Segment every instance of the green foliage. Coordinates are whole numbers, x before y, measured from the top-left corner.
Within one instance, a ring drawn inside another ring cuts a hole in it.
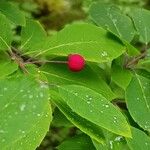
[[[125,50],[125,48],[122,43],[116,40],[116,38],[110,35],[104,30],[93,25],[89,24],[82,24],[78,23],[80,24],[75,24],[66,26],[66,27],[55,35],[52,36],[47,38],[46,43],[44,39],[37,45],[44,45],[43,49],[38,49],[38,47],[35,51],[31,46],[30,51],[24,54],[34,54],[35,56],[36,57],[40,55],[46,55],[66,56],[73,53],[78,53],[84,56],[87,61],[96,62],[105,62],[110,61],[115,58],[121,55]],[[36,34],[41,31],[35,29]],[[29,34],[27,33],[31,31],[25,30],[28,32],[26,33],[23,34]],[[108,46],[107,42],[108,43],[110,44]],[[29,42],[30,40],[30,36],[29,38]]]
[[[148,71],[149,73],[150,71],[150,59],[149,58],[145,58],[147,59],[140,60],[138,64],[138,68],[144,69]]]
[[[0,54],[0,78],[3,78],[14,72],[18,69],[18,67],[17,63],[13,62],[15,61],[10,60],[8,55],[2,52]]]
[[[90,10],[90,14],[91,18],[97,25],[102,27],[108,30],[116,35],[122,39],[123,39],[129,42],[133,39],[135,32],[134,27],[130,18],[123,14],[116,6],[112,5],[105,4],[101,3],[95,3],[91,6]]]
[[[42,53],[48,52],[46,53],[48,54],[62,56],[67,56],[68,54],[75,53],[79,53],[84,56],[87,61],[96,62],[105,62],[110,61],[115,58],[122,54],[125,50],[124,46],[118,41],[114,39],[116,37],[110,37],[108,36],[106,31],[93,25],[87,24],[75,24],[68,26],[48,40],[48,44],[45,46],[49,47],[48,49],[41,52]],[[59,52],[62,51],[61,53]]]
[[[27,20],[26,22],[26,26],[24,27],[22,27],[21,34],[21,48],[20,46],[21,51],[28,52],[28,51],[37,50],[41,50],[41,42],[42,40],[43,44],[46,39],[46,33],[39,22],[31,20]]]
[[[89,11],[90,21],[75,22],[66,26],[61,30],[53,34],[48,35],[39,21],[33,19],[25,18],[25,14],[17,7],[17,4],[4,1],[0,3],[0,102],[0,146],[2,150],[13,149],[26,150],[35,150],[41,143],[50,127],[52,132],[47,135],[52,135],[52,140],[51,147],[56,147],[60,150],[74,149],[107,150],[111,149],[116,150],[146,150],[150,149],[150,97],[149,93],[150,89],[150,69],[149,44],[150,40],[149,33],[149,20],[150,12],[144,9],[132,8],[128,11],[124,8],[111,4],[97,2],[87,1],[86,7],[92,3]],[[67,60],[69,55],[75,53],[83,56],[86,62],[84,69],[80,72],[71,72],[68,68]],[[34,9],[30,15],[31,18],[40,16],[38,8],[43,10],[45,5],[50,6],[56,4],[54,0],[52,4],[48,0],[40,1],[36,2],[32,1],[32,4],[41,4],[41,7],[34,7]],[[54,9],[57,13],[65,7],[65,4],[71,4],[68,10],[73,7],[82,6],[79,0],[76,6],[75,1],[69,2],[64,0],[59,6]],[[65,139],[61,139],[52,129],[54,128],[55,132],[61,127],[65,127],[66,131],[65,135],[72,138]],[[135,2],[143,6],[138,0],[128,1],[119,0],[115,3],[124,4]],[[18,6],[21,6],[26,3],[31,3],[27,1]],[[59,143],[53,140],[59,138]],[[47,7],[49,13],[51,7]],[[70,135],[66,135],[67,131]],[[15,40],[18,36],[18,41]]]
[[[130,129],[125,119],[118,109],[113,106],[106,98],[94,91],[90,89],[86,88],[82,86],[70,85],[66,86],[64,86],[58,87],[59,94],[60,94],[67,105],[75,112],[79,115],[93,123],[106,129],[110,131],[124,136],[129,137],[131,136],[130,131]],[[96,116],[96,114],[99,114],[99,116]],[[106,116],[107,120],[105,118]]]
[[[130,71],[126,69],[121,67],[122,66],[117,65],[114,63],[113,62],[112,69],[112,81],[114,82],[120,87],[125,90],[129,84],[131,80],[132,76],[131,72]]]
[[[138,33],[140,38],[140,41],[146,44],[147,45],[150,41],[150,28],[149,30],[150,23],[149,19],[150,15],[149,11],[144,9],[135,9],[130,13],[130,17],[131,16],[133,20]]]
[[[143,132],[138,129],[134,128],[132,128],[132,133],[133,139],[127,139],[127,142],[130,148],[133,149],[134,149],[149,150],[150,148],[150,137]]]
[[[102,130],[99,126],[84,118],[73,111],[59,95],[54,92],[50,92],[52,93],[52,97],[53,101],[55,104],[62,112],[67,118],[67,119],[71,122],[83,132],[85,133],[97,141],[101,143],[103,143],[104,137]]]
[[[0,2],[0,12],[3,14],[11,21],[15,24],[17,25],[21,25],[24,26],[25,24],[25,15],[17,8],[19,7],[16,7],[13,3],[5,2]]]
[[[73,127],[74,125],[67,119],[65,115],[64,116],[62,112],[61,114],[61,111],[56,107],[53,113],[53,119],[52,126],[57,127]]]
[[[69,150],[71,148],[73,150],[77,150],[77,149],[79,150],[83,150],[83,149],[87,150],[85,149],[95,150],[95,147],[93,145],[91,140],[88,136],[84,135],[79,135],[75,137],[74,137],[63,142],[58,148],[58,150]]]
[[[98,3],[93,3],[91,7],[90,8],[89,15],[90,13],[90,18],[94,23],[103,28],[109,31],[119,37],[121,40],[125,45],[128,51],[127,51],[129,55],[136,55],[138,54],[138,50],[136,48],[129,44],[133,39],[135,35],[136,32],[134,26],[133,22],[129,16],[128,16],[121,11],[116,5],[109,4],[109,5],[104,3],[96,2]]]
[[[50,121],[52,120],[51,111],[50,107],[48,103],[48,98],[49,94],[47,86],[44,85],[44,83],[35,81],[33,77],[31,76],[26,77],[18,74],[18,76],[14,76],[10,78],[2,79],[0,81],[0,91],[1,103],[0,101],[1,108],[0,119],[1,117],[0,126],[1,135],[0,138],[0,145],[5,149],[23,149],[25,145],[26,146],[30,149],[34,149],[39,145],[45,134],[48,130]]]
[[[129,111],[131,115],[140,126],[144,129],[150,131],[150,125],[149,118],[148,120],[150,113],[149,115],[150,109],[150,98],[149,94],[150,86],[150,80],[141,76],[135,74],[135,75],[132,79],[126,91],[126,98]],[[143,115],[140,115],[142,111]]]
[[[56,85],[62,85],[67,84],[67,85],[71,84],[75,84],[82,85],[86,87],[88,87],[96,91],[104,96],[110,101],[116,98],[116,96],[112,91],[111,89],[107,84],[102,78],[101,76],[96,74],[91,68],[90,66],[86,65],[86,67],[81,72],[74,74],[76,73],[70,72],[70,70],[63,64],[46,64],[41,67],[42,72],[47,78],[49,82],[50,83]],[[95,84],[96,83],[98,84]]]
[[[106,150],[110,149],[117,150],[130,150],[124,137],[114,134],[110,133],[111,132],[104,131],[105,133],[105,137],[106,139],[104,144],[102,145],[103,144],[96,142],[94,139],[93,141],[94,146],[95,144],[96,150]]]
[[[1,26],[0,35],[0,52],[2,50],[9,49],[10,46],[13,38],[12,36],[11,27],[10,23],[4,15],[0,13],[0,28]]]

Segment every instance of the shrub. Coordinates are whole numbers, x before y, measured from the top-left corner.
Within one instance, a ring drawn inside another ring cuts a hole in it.
[[[22,149],[33,150],[38,147],[49,129],[51,122],[55,127],[56,119],[58,124],[68,127],[76,127],[81,130],[76,136],[65,141],[58,147],[59,150],[72,149],[98,149],[121,149],[150,150],[150,140],[149,136],[150,128],[150,65],[149,52],[150,32],[149,25],[150,11],[139,8],[134,8],[125,13],[122,9],[115,5],[96,2],[91,5],[89,12],[89,22],[78,22],[65,26],[62,30],[49,37],[40,23],[34,20],[25,18],[25,15],[14,4],[7,2],[1,2],[0,6],[0,99],[0,146],[2,150],[13,149],[11,150]],[[84,67],[77,68],[69,69],[66,63],[69,54],[76,54],[78,59],[72,60],[79,62],[79,57],[82,58],[82,64],[84,65],[83,57],[86,62]],[[16,34],[20,38],[19,42],[15,40]],[[72,72],[71,70],[75,71],[76,69],[80,72]],[[60,114],[58,117],[56,111]],[[54,117],[51,116],[54,112]]]

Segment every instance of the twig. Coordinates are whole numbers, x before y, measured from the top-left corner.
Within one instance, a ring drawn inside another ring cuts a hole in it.
[[[147,52],[145,51],[138,56],[134,58],[125,65],[126,68],[130,68],[138,63],[140,59],[142,59],[146,56]]]
[[[38,60],[36,61],[32,61],[28,62],[30,61],[23,63],[26,64],[39,64],[43,63],[41,64],[46,63],[52,63],[63,64],[67,64],[67,61],[51,61],[45,60],[41,61],[43,60],[39,61]]]
[[[29,74],[28,70],[25,68],[25,65],[22,58],[16,53],[14,53],[13,50],[10,54],[12,60],[14,60],[23,71],[25,73]]]

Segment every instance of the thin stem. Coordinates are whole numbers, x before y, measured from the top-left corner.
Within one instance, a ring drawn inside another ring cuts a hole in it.
[[[46,60],[40,61],[36,60],[38,61],[25,62],[25,64],[29,64],[42,63],[52,63],[63,64],[67,64],[69,62],[65,61],[50,61]]]
[[[126,68],[130,68],[130,66],[136,65],[140,59],[142,59],[146,56],[147,52],[145,51],[138,56],[133,59],[126,64]]]
[[[12,60],[16,62],[20,68],[22,70],[23,70],[24,73],[29,74],[28,70],[25,68],[24,62],[22,58],[18,55],[16,50],[13,46],[12,48],[12,51],[9,52],[9,54]]]

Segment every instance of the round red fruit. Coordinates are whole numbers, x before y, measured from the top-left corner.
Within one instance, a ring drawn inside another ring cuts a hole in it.
[[[83,57],[81,55],[77,54],[72,54],[68,56],[68,66],[70,70],[74,72],[78,72],[82,70],[83,70],[83,69],[85,65],[85,61]]]

